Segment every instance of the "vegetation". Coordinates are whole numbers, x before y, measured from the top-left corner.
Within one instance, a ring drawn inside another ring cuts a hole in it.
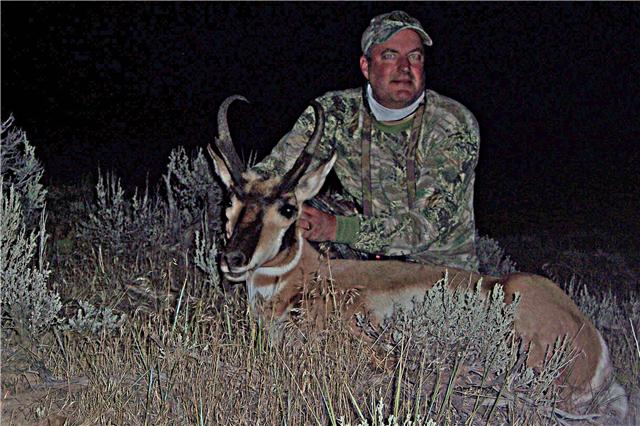
[[[44,188],[40,182],[42,170],[27,139],[9,120],[2,126],[2,185],[0,259],[2,290],[2,424],[249,424],[326,425],[544,424],[595,421],[607,424],[606,416],[597,417],[597,407],[578,417],[562,412],[555,407],[559,384],[555,379],[572,355],[561,340],[553,349],[542,372],[524,367],[525,353],[514,338],[511,325],[517,304],[503,305],[499,288],[490,298],[449,293],[444,280],[409,312],[398,312],[382,331],[371,328],[364,316],[358,324],[373,340],[356,339],[336,314],[326,330],[315,330],[302,318],[275,330],[257,320],[246,303],[243,286],[228,286],[218,274],[216,258],[219,238],[222,195],[200,150],[190,157],[180,148],[171,153],[162,188],[127,194],[114,175],[99,173],[94,189],[84,183],[71,187]],[[577,250],[558,239],[542,241],[539,236],[507,239],[509,250],[521,264],[532,263],[562,284],[603,333],[610,346],[618,379],[629,393],[637,395],[640,387],[640,351],[636,334],[640,328],[639,271],[623,254],[600,250]],[[484,271],[497,274],[515,271],[515,264],[495,240],[482,236],[479,246]]]

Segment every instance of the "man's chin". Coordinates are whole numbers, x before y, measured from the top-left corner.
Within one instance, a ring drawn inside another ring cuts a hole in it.
[[[398,109],[404,108],[410,105],[418,99],[421,93],[417,93],[413,91],[397,91],[394,96],[392,100],[394,105],[396,105],[391,108]]]

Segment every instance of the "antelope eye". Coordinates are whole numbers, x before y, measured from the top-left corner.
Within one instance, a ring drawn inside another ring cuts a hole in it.
[[[288,219],[290,219],[295,215],[297,211],[296,207],[290,204],[284,204],[284,205],[280,207],[279,212],[281,215]]]

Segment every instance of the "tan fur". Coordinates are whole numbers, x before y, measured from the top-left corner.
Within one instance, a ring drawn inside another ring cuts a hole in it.
[[[242,176],[249,180],[247,180],[244,189],[246,193],[251,193],[262,194],[266,195],[272,193],[280,182],[280,180],[276,178],[272,178],[265,180],[259,179],[259,177],[252,173],[246,173]]]
[[[339,308],[350,323],[358,312],[368,315],[374,324],[378,324],[391,314],[394,304],[410,309],[414,299],[421,299],[429,289],[447,273],[450,288],[472,289],[482,277],[482,291],[488,293],[498,282],[503,286],[506,303],[511,303],[517,293],[521,296],[515,320],[515,331],[529,348],[528,365],[535,368],[542,365],[547,350],[560,338],[566,336],[571,340],[576,357],[571,369],[567,371],[563,406],[569,409],[591,400],[596,392],[612,390],[609,394],[619,396],[618,415],[623,417],[626,410],[626,394],[613,379],[607,346],[591,322],[583,315],[575,304],[556,284],[541,276],[519,273],[497,278],[452,268],[395,261],[326,260],[302,237],[300,229],[295,229],[295,243],[281,250],[282,237],[288,228],[296,225],[304,201],[316,195],[336,158],[335,153],[330,159],[295,182],[295,190],[286,194],[277,194],[281,181],[276,178],[263,180],[254,175],[245,173],[242,189],[245,227],[237,226],[237,217],[242,209],[237,199],[227,211],[229,237],[247,227],[257,216],[257,210],[269,200],[277,200],[275,204],[267,205],[262,212],[261,232],[257,246],[245,265],[232,267],[222,264],[223,272],[245,278],[250,301],[265,319],[281,321],[286,319],[304,297],[308,317],[321,327],[332,309]],[[210,149],[218,173],[229,190],[235,193],[236,189],[224,162]],[[278,210],[284,203],[295,205],[298,209],[297,216],[286,218]],[[331,293],[333,298],[330,303],[326,295]]]
[[[261,313],[270,319],[285,319],[289,310],[294,307],[295,296],[312,286],[318,294],[325,294],[331,291],[337,299],[335,304],[329,303],[323,297],[308,298],[306,307],[312,320],[321,328],[334,305],[339,307],[347,319],[352,318],[358,312],[367,314],[374,324],[379,323],[390,313],[389,308],[397,304],[409,309],[415,298],[419,298],[448,272],[450,288],[474,288],[481,275],[456,269],[393,261],[326,260],[305,240],[301,260],[295,269],[279,277],[265,277],[260,275],[259,270],[254,274],[254,286],[268,286],[277,281],[282,290],[272,299],[263,301]],[[517,292],[521,297],[515,321],[515,331],[529,348],[528,367],[541,367],[546,352],[555,342],[557,338],[567,335],[573,342],[576,353],[575,361],[566,381],[567,386],[563,394],[565,408],[572,408],[574,403],[589,401],[598,389],[591,389],[591,382],[596,372],[599,362],[605,358],[607,374],[611,374],[606,345],[602,345],[598,331],[570,299],[556,284],[540,276],[518,273],[498,279],[494,277],[482,277],[482,290],[487,293],[499,282],[505,291],[505,302],[511,302]]]

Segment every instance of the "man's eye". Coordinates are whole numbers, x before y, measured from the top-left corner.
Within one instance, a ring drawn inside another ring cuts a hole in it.
[[[296,207],[290,204],[285,204],[279,209],[279,213],[283,216],[288,219],[290,219],[295,215],[297,211]]]
[[[385,52],[387,53],[383,53],[381,57],[382,57],[383,60],[390,60],[395,59],[396,55],[395,54],[390,52]]]
[[[410,54],[408,57],[409,61],[413,64],[419,64],[423,62],[423,55],[419,53],[413,53],[415,54]]]

